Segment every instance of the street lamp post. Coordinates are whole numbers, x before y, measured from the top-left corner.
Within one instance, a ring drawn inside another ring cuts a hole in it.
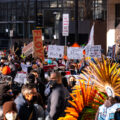
[[[13,34],[13,30],[10,30],[10,47],[9,47],[11,51],[12,47],[12,40]]]

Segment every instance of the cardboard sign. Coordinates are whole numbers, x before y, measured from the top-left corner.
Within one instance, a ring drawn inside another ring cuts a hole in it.
[[[96,45],[92,46],[89,46],[85,49],[86,53],[86,57],[94,57],[101,58],[101,45]]]
[[[30,43],[22,49],[22,54],[23,52],[26,57],[30,55],[31,54],[33,54],[33,42]]]
[[[68,59],[82,59],[83,57],[83,49],[79,47],[68,47],[67,50],[67,55]]]
[[[13,80],[18,83],[23,84],[27,81],[27,74],[24,72],[18,72],[16,75],[15,79]]]
[[[33,30],[33,39],[34,43],[33,41],[34,45],[34,57],[40,58],[43,62],[44,60],[44,51],[42,37],[42,31],[40,30]]]
[[[49,45],[48,48],[48,58],[63,58],[64,54],[64,46],[59,46],[53,45]]]

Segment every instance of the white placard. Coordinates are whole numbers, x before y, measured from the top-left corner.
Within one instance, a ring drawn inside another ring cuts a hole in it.
[[[64,46],[50,45],[48,47],[48,58],[63,58],[64,54]]]
[[[62,32],[63,36],[68,36],[69,34],[69,14],[63,14],[63,25]]]
[[[34,50],[33,47],[33,42],[30,43],[22,49],[22,54],[23,52],[26,57],[30,55],[31,53],[32,55]]]
[[[86,57],[94,57],[101,58],[101,45],[96,45],[92,46],[89,46],[85,49],[86,53]]]
[[[82,59],[83,57],[83,48],[75,47],[68,47],[67,50],[67,55],[68,59]]]
[[[26,82],[27,78],[27,77],[26,73],[22,72],[18,72],[16,75],[16,76],[14,80],[14,81],[18,83],[23,84]]]

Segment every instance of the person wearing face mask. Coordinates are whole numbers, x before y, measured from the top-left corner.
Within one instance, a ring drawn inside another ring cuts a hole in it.
[[[35,77],[34,83],[38,92],[39,92],[43,99],[43,101],[45,101],[44,90],[45,90],[45,86],[44,82],[40,79],[38,72],[35,70],[31,70],[30,74],[33,74]]]
[[[13,97],[10,93],[11,90],[9,85],[5,84],[6,83],[1,83],[0,86],[0,120],[4,119],[3,118],[3,105],[5,102],[13,100]]]
[[[50,95],[48,99],[48,101],[46,113],[47,115],[46,114],[46,119],[44,120],[57,120],[59,117],[64,115],[63,113],[66,106],[67,101],[69,97],[69,93],[65,87],[64,87],[62,83],[61,74],[58,72],[52,72],[50,76],[50,85],[52,88],[51,94]]]
[[[38,94],[36,89],[34,85],[32,84],[27,84],[23,86],[21,92],[23,93],[19,95],[15,100],[16,105],[18,112],[18,113],[20,120],[37,120],[38,118],[39,117],[43,117],[43,114],[40,116],[37,115],[40,115],[40,112],[43,113],[43,110],[42,107],[39,106],[38,102],[40,99],[39,97],[38,99]]]
[[[68,79],[68,91],[71,92],[72,92],[72,88],[75,86],[76,82],[76,78],[74,76],[70,76]]]
[[[19,120],[17,112],[16,105],[13,101],[7,101],[9,102],[5,102],[3,106],[3,110],[4,120]]]

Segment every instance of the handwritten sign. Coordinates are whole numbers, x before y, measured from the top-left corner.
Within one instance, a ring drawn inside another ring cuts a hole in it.
[[[30,55],[31,54],[33,54],[33,42],[30,43],[22,49],[22,54],[23,52],[26,57]]]
[[[94,57],[101,58],[101,45],[96,45],[92,46],[88,46],[85,51],[86,51],[86,57]]]
[[[23,84],[26,82],[27,78],[27,74],[23,72],[18,72],[16,75],[15,79],[13,80],[18,83]]]
[[[67,55],[68,59],[82,59],[83,55],[82,51],[83,53],[83,49],[79,47],[68,47],[67,50]]]
[[[63,58],[64,54],[64,46],[50,45],[48,47],[48,58]]]
[[[34,43],[33,41],[34,45],[34,56],[41,59],[43,62],[44,60],[44,52],[42,38],[42,31],[40,30],[33,30],[33,39]]]

